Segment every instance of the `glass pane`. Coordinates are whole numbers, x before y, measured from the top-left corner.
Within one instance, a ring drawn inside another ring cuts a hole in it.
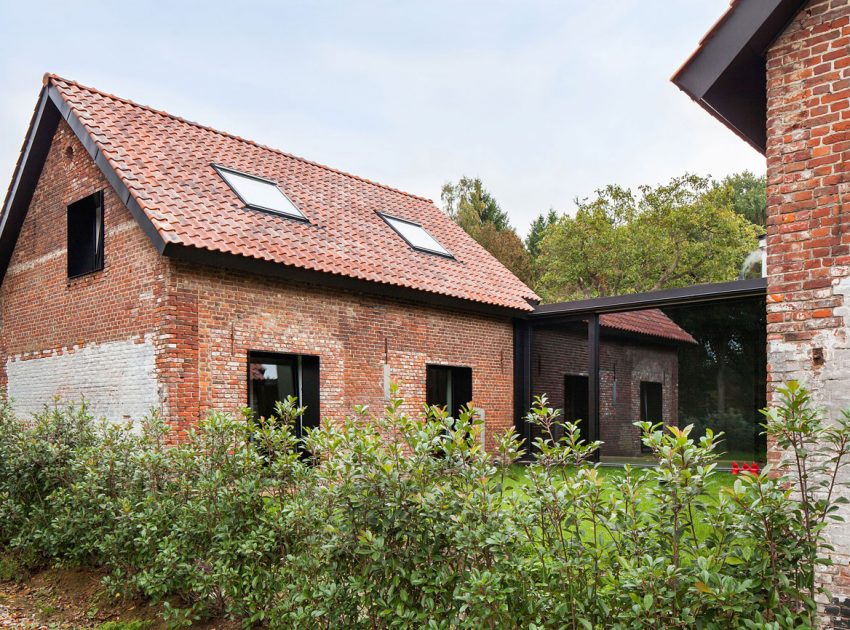
[[[588,321],[580,317],[557,324],[535,328],[533,335],[531,362],[532,397],[546,395],[549,406],[563,411],[560,420],[578,423],[584,439],[592,439],[595,428],[591,426],[589,415]],[[537,437],[549,438],[539,426],[526,426],[526,435],[520,436],[526,439],[528,449]],[[551,437],[558,440],[563,434],[562,427],[555,426]]]
[[[693,424],[692,436],[697,439],[710,428],[725,435],[717,451],[722,464],[764,462],[767,442],[762,434],[760,410],[766,405],[766,333],[764,297],[600,314],[598,439],[603,442],[599,453],[603,464],[651,464],[654,460],[642,443],[637,421],[647,421],[682,427]],[[562,410],[562,419],[579,423],[584,438],[595,439],[596,427],[590,424],[590,390],[593,380],[590,375],[587,318],[576,317],[534,326],[531,357],[531,394],[547,394],[550,406]],[[526,427],[525,437],[529,442],[542,434],[537,427]]]
[[[305,218],[303,214],[284,194],[274,183],[247,176],[220,168],[219,171],[221,175],[247,205],[269,210],[301,218]]]
[[[697,342],[680,348],[679,389],[679,422],[682,426],[693,424],[695,436],[703,435],[706,428],[724,432],[724,441],[721,445],[722,459],[728,462],[764,462],[766,458],[766,438],[762,434],[760,409],[766,407],[766,322],[764,297],[714,303],[709,307],[683,306],[664,310],[677,324],[689,331]]]
[[[410,222],[383,215],[385,219],[412,247],[450,256],[451,254],[434,238],[421,226]]]
[[[725,434],[718,451],[722,463],[764,461],[766,452],[759,410],[766,404],[764,300],[760,298],[726,301],[601,315],[600,370],[600,432],[602,461],[609,463],[650,463],[654,461],[640,441],[640,431],[632,424],[638,420],[682,427],[693,424],[692,436],[697,439],[709,428]]]
[[[297,364],[295,358],[283,357],[278,361],[250,362],[251,390],[250,402],[252,409],[257,416],[267,418],[273,415],[277,401],[284,401],[289,396],[298,397],[297,376]]]

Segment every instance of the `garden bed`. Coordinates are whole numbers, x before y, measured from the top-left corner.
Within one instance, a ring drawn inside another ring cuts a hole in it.
[[[818,594],[812,578],[823,547],[823,523],[834,514],[827,464],[846,461],[850,445],[850,419],[824,426],[801,387],[780,390],[783,404],[771,411],[766,429],[779,446],[813,454],[814,463],[799,462],[790,470],[733,476],[716,471],[717,443],[710,433],[696,441],[687,429],[640,424],[645,446],[655,455],[656,467],[618,470],[591,464],[600,444],[584,442],[575,424],[563,422],[540,398],[529,415],[545,435],[534,443],[535,463],[517,467],[525,447],[512,431],[497,437],[498,449],[488,454],[481,446],[483,425],[472,409],[453,419],[436,407],[419,417],[406,415],[397,399],[379,416],[362,409],[340,424],[328,423],[299,440],[291,429],[303,412],[292,399],[279,406],[274,419],[257,421],[213,412],[179,446],[166,446],[166,426],[157,418],[148,418],[139,430],[94,421],[83,408],[48,408],[26,427],[0,405],[0,545],[33,571],[36,580],[55,579],[46,592],[63,603],[70,573],[49,573],[54,567],[101,567],[86,584],[102,583],[83,597],[89,607],[42,604],[72,611],[77,623],[100,622],[99,614],[121,615],[121,602],[145,602],[175,627],[222,618],[248,626],[287,628],[497,627],[668,628],[795,627],[811,625]],[[804,509],[790,497],[795,485],[802,491]]]

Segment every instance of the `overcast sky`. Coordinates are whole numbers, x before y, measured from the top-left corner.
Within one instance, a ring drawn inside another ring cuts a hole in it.
[[[742,169],[764,172],[763,158],[688,99],[668,80],[727,6],[729,0],[640,0],[480,1],[438,0],[379,2],[282,1],[276,2],[171,2],[3,1],[0,5],[0,188],[8,185],[45,70],[438,201],[442,184],[466,174],[481,177],[522,234],[536,214],[551,207],[563,212],[573,211],[575,200],[608,183],[658,183],[686,171],[719,177]]]

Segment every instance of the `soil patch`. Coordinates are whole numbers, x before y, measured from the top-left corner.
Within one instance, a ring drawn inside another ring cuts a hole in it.
[[[86,569],[49,569],[10,581],[0,581],[0,629],[37,630],[62,630],[98,628],[109,622],[142,622],[132,627],[136,630],[166,630],[167,626],[161,619],[158,608],[142,601],[130,601],[120,598],[110,598],[101,582],[104,575],[102,571]],[[241,627],[237,622],[219,620],[206,622],[192,626],[203,630],[236,630]]]

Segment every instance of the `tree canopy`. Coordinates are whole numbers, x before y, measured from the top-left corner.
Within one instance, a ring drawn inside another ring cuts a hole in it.
[[[480,179],[476,178],[462,177],[457,184],[448,183],[443,186],[441,197],[446,213],[491,254],[524,282],[530,285],[534,282],[531,259],[522,240],[510,224],[507,213],[502,209],[494,198],[484,187]]]
[[[724,178],[718,185],[731,187],[733,203],[733,209],[739,214],[758,226],[766,227],[766,213],[767,209],[766,190],[766,179],[764,175],[757,176],[749,171],[745,171],[738,173],[732,174]]]
[[[544,237],[549,226],[555,224],[558,220],[558,214],[554,209],[550,209],[547,213],[542,213],[532,221],[525,243],[527,249],[532,258],[537,258],[540,251],[540,245]]]
[[[548,302],[647,291],[694,284],[734,279],[744,258],[757,244],[757,227],[735,211],[735,191],[732,185],[717,185],[709,179],[693,175],[684,175],[657,187],[641,186],[636,193],[614,184],[598,191],[595,198],[577,201],[578,208],[574,217],[564,215],[546,229],[540,248],[538,262],[542,275],[536,289]]]
[[[444,209],[450,217],[468,232],[472,229],[486,223],[492,223],[499,232],[510,228],[509,218],[507,214],[485,188],[479,178],[472,178],[464,176],[455,184],[447,183],[442,187],[441,198]]]

